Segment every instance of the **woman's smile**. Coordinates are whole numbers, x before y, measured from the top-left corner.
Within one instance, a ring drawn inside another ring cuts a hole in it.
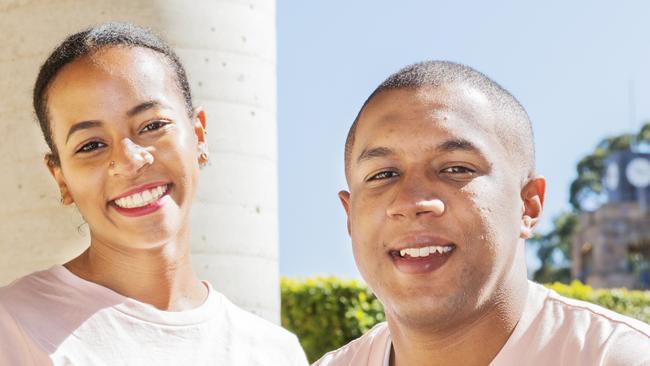
[[[169,200],[168,195],[172,186],[171,183],[152,182],[135,188],[128,191],[109,201],[109,205],[115,209],[120,214],[131,217],[143,216],[155,212],[160,208]]]

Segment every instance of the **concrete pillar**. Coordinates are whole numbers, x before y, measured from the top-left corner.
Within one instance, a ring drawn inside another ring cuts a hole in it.
[[[87,245],[89,238],[77,209],[61,207],[57,190],[41,161],[46,149],[31,107],[31,90],[39,67],[49,52],[67,35],[93,24],[110,20],[131,22],[152,28],[172,44],[187,68],[196,103],[204,106],[208,119],[211,162],[203,171],[194,210],[192,243],[195,266],[201,275],[237,304],[274,322],[279,323],[277,184],[275,0],[228,1],[224,0],[139,0],[83,1],[79,0],[33,1],[0,0],[0,113],[3,129],[0,139],[0,164],[6,173],[0,184],[3,203],[0,207],[0,285],[6,284],[19,276],[63,262],[81,252]]]

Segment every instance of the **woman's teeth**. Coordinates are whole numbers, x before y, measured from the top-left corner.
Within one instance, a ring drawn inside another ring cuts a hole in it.
[[[399,253],[401,257],[409,256],[410,257],[426,257],[432,254],[438,253],[441,254],[445,254],[450,252],[454,249],[454,245],[448,245],[446,246],[433,246],[418,248],[408,248],[400,250]]]
[[[142,207],[147,205],[155,201],[159,198],[165,193],[167,189],[167,185],[164,185],[140,192],[124,197],[118,199],[114,201],[117,206],[123,208],[133,208]]]

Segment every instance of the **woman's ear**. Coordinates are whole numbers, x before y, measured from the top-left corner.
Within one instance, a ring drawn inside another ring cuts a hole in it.
[[[194,122],[193,126],[195,134],[197,138],[198,157],[199,165],[204,166],[208,162],[209,158],[209,152],[207,140],[206,120],[206,116],[204,110],[199,106],[194,109]]]
[[[206,119],[206,115],[202,107],[198,106],[198,107],[194,108],[193,119],[193,125],[195,134],[199,143],[206,143],[207,141]]]
[[[61,196],[60,202],[64,205],[71,205],[74,201],[69,191],[62,172],[60,164],[57,158],[51,153],[47,153],[44,158],[44,161],[48,170],[56,182],[60,192]]]

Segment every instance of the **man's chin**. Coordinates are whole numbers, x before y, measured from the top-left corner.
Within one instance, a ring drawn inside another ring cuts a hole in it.
[[[434,329],[443,329],[450,325],[455,323],[459,318],[464,318],[463,314],[468,307],[468,299],[465,293],[461,292],[444,296],[433,296],[430,294],[405,294],[397,295],[388,301],[382,300],[388,321],[393,321],[413,329],[421,328]]]

